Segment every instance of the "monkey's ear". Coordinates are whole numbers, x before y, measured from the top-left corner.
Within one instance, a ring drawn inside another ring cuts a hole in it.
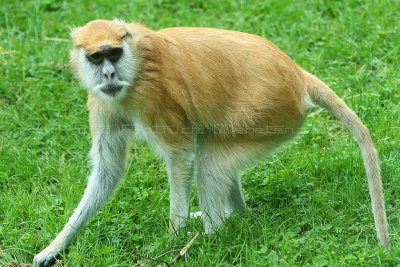
[[[123,38],[132,38],[132,35],[127,29],[126,34]]]
[[[126,36],[125,34],[122,38],[132,38],[132,36],[131,31],[130,33],[126,27],[126,22],[124,20],[116,18],[115,19],[114,17],[113,22],[123,27],[126,32]]]
[[[74,27],[76,28],[71,28],[70,33],[70,35],[74,45],[76,46],[80,46],[81,44],[81,39],[82,41],[81,34],[82,31],[80,30],[83,28],[79,27]]]

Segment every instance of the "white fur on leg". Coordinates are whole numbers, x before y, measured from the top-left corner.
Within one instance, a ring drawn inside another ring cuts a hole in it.
[[[198,150],[196,154],[198,163],[196,177],[197,187],[204,225],[205,233],[209,234],[219,227],[234,211],[243,212],[245,209],[245,204],[240,182],[239,172],[241,165],[236,163],[234,160],[230,161],[227,160],[228,153],[224,149],[212,143],[208,143],[204,140],[200,140]],[[231,156],[235,154],[230,153]]]
[[[205,168],[199,171],[196,177],[197,186],[202,216],[204,223],[204,230],[206,234],[210,234],[220,226],[224,221],[226,217],[225,211],[226,207],[227,197],[229,193],[230,183],[226,178],[226,176],[220,175],[214,171],[213,173],[211,169]]]
[[[244,198],[240,180],[240,176],[241,175],[230,172],[226,174],[229,175],[231,183],[229,194],[228,194],[225,206],[225,217],[228,219],[233,212],[243,213],[246,209],[245,199]]]
[[[91,151],[91,155],[93,167],[92,172],[88,180],[88,185],[78,206],[63,229],[51,243],[48,247],[34,257],[33,267],[48,266],[54,261],[56,256],[66,247],[74,235],[90,218],[94,214],[98,211],[112,194],[124,170],[127,152],[128,142],[128,134],[126,131],[109,129],[105,128],[94,139]]]
[[[179,229],[183,227],[188,216],[189,210],[189,205],[191,193],[192,186],[193,166],[193,162],[194,156],[192,151],[186,151],[181,153],[170,158],[167,162],[167,170],[169,178],[170,184],[170,221],[169,232],[172,233],[179,231]]]

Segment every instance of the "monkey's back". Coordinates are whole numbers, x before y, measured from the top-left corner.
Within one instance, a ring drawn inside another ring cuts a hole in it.
[[[206,28],[169,28],[157,32],[160,37],[164,39],[166,47],[163,59],[164,73],[168,85],[188,115],[192,123],[197,124],[201,127],[226,127],[236,129],[243,129],[243,127],[297,127],[304,116],[304,103],[306,82],[303,71],[298,65],[271,42],[259,36],[240,32]]]

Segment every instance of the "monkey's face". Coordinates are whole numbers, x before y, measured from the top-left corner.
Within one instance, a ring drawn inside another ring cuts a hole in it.
[[[119,99],[125,96],[127,92],[132,85],[136,72],[135,63],[129,43],[131,37],[130,33],[126,30],[123,23],[119,21],[105,21],[97,20],[75,30],[71,33],[75,47],[71,54],[71,60],[72,66],[83,86],[105,100]]]

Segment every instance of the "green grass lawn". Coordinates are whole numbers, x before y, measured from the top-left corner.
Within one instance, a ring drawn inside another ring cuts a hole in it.
[[[387,253],[377,246],[366,177],[358,146],[347,129],[327,112],[317,109],[312,112],[301,133],[294,141],[279,150],[270,158],[247,170],[242,178],[249,211],[243,216],[233,216],[217,234],[199,238],[178,265],[189,266],[400,266],[400,95],[399,86],[400,2],[396,0],[306,1],[216,1],[150,0],[130,1],[59,1],[55,0],[31,1],[2,0],[0,6],[0,265],[8,265],[12,262],[31,262],[34,255],[46,246],[62,228],[81,198],[89,172],[88,155],[90,140],[87,118],[86,93],[72,76],[68,64],[70,28],[96,18],[119,18],[141,22],[155,29],[174,26],[203,26],[230,29],[262,35],[274,42],[307,70],[317,75],[333,88],[356,112],[369,128],[379,151],[390,227],[392,248]],[[192,220],[177,238],[167,235],[168,215],[168,181],[163,163],[159,161],[147,145],[134,142],[125,177],[113,199],[92,219],[62,256],[65,266],[130,266],[137,262],[166,253],[158,260],[169,261],[176,255],[176,249],[183,247],[202,226],[198,220]],[[199,209],[195,192],[192,199],[193,210]],[[150,265],[162,265],[161,261],[151,261]]]

